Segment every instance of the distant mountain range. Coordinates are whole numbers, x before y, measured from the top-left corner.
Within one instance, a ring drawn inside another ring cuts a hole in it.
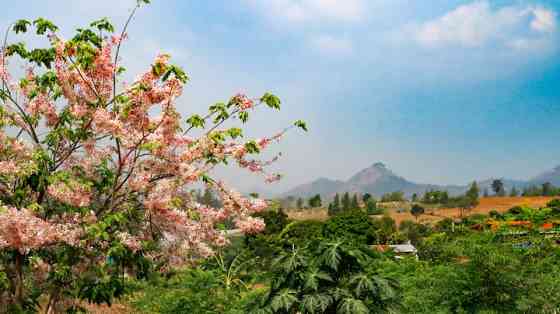
[[[282,194],[281,197],[291,196],[308,198],[319,193],[324,198],[331,198],[337,193],[342,193],[346,192],[355,193],[369,193],[377,197],[379,197],[386,193],[398,191],[402,191],[406,196],[410,196],[416,192],[419,196],[428,190],[445,190],[451,195],[458,195],[463,193],[468,189],[468,185],[446,185],[424,184],[412,182],[392,172],[384,163],[378,162],[371,166],[360,171],[354,175],[347,181],[333,180],[326,178],[320,178],[312,182],[300,185]],[[501,178],[507,191],[514,187],[520,189],[532,185],[539,185],[546,182],[549,182],[556,186],[560,186],[560,166],[555,168],[526,181]],[[491,184],[494,178],[477,181],[481,190],[486,188],[491,192]]]

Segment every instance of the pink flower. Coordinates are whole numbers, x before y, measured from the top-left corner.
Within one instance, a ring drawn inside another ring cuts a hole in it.
[[[12,207],[0,207],[0,248],[7,247],[19,250],[21,254],[26,254],[29,250],[36,249],[52,244],[63,242],[74,245],[77,234],[72,227],[57,224],[53,224],[37,217],[29,210],[24,208],[19,210]]]
[[[240,229],[243,233],[248,234],[253,234],[258,233],[264,230],[265,226],[265,225],[264,221],[260,218],[248,217],[244,217],[246,218],[236,220],[235,223],[236,227]]]
[[[72,182],[68,184],[62,182],[58,182],[51,185],[47,188],[47,190],[50,196],[59,201],[76,207],[83,207],[88,206],[91,200],[91,193],[89,188],[76,182]]]
[[[232,98],[232,103],[238,106],[242,111],[252,108],[254,105],[254,101],[248,98],[246,95],[239,93]]]

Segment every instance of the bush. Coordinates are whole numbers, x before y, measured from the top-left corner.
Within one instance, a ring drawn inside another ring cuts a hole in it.
[[[279,233],[280,231],[284,229],[286,225],[290,222],[287,216],[281,208],[277,210],[267,210],[256,214],[252,216],[258,217],[263,219],[266,225],[264,232],[261,234],[266,234],[266,235]]]
[[[357,210],[342,213],[329,219],[325,224],[323,230],[323,234],[325,238],[336,239],[344,239],[353,243],[368,244],[372,244],[375,238],[374,234],[373,225],[367,214],[362,211]]]
[[[309,221],[296,221],[291,223],[286,226],[278,236],[278,239],[284,244],[302,246],[311,241],[318,240],[322,238],[323,228],[324,223],[317,221],[307,220]]]
[[[495,210],[491,210],[489,213],[489,217],[500,220],[503,219],[503,215],[499,213],[499,212]]]
[[[416,245],[420,243],[423,238],[430,235],[432,231],[430,227],[424,224],[416,223],[410,220],[406,220],[401,222],[399,226],[399,230],[402,235],[413,244]]]
[[[553,200],[552,200],[547,203],[547,207],[552,208],[560,208],[560,199],[555,199]]]
[[[137,291],[141,291],[143,293],[136,293],[129,303],[140,312],[151,313],[174,314],[181,314],[202,313],[200,314],[220,313],[239,314],[243,313],[242,295],[237,290],[233,289],[227,290],[222,287],[222,282],[215,272],[198,269],[180,271],[176,276],[169,279],[161,278],[157,278],[148,282],[138,283],[134,283],[132,288]]]
[[[506,212],[513,215],[518,215],[523,213],[524,211],[522,207],[520,206],[516,206],[511,208]]]
[[[378,243],[385,244],[389,243],[398,242],[396,238],[397,234],[397,229],[395,221],[389,216],[384,216],[381,218],[372,220],[373,224],[375,238],[375,242]]]

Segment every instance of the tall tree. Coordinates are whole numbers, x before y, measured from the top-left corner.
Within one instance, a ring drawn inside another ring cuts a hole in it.
[[[316,195],[309,199],[308,201],[309,207],[314,208],[320,207],[322,206],[322,202],[320,194],[316,194]]]
[[[542,195],[545,196],[552,196],[554,188],[550,182],[546,182],[542,184]]]
[[[301,197],[297,199],[296,204],[296,208],[298,209],[302,209],[304,204],[304,201]]]
[[[502,180],[500,179],[494,179],[491,185],[495,195],[500,196],[504,196],[505,194],[504,184]]]
[[[419,216],[425,213],[425,209],[419,205],[415,204],[411,207],[410,213],[415,217],[416,221],[417,221]]]
[[[519,192],[515,186],[514,185],[510,191],[510,195],[511,197],[515,197],[519,196]]]
[[[351,209],[351,202],[349,194],[349,192],[345,192],[342,198],[342,209],[343,211],[347,211]]]
[[[244,140],[242,127],[257,106],[279,109],[281,100],[269,93],[257,98],[240,94],[210,106],[207,111],[182,117],[183,109],[177,106],[189,76],[165,54],[158,55],[148,68],[137,74],[125,74],[133,81],[123,84],[126,58],[119,54],[128,34],[127,28],[137,9],[150,0],[138,0],[123,29],[117,33],[106,18],[88,23],[73,34],[61,32],[55,24],[43,18],[16,21],[5,34],[0,53],[0,312],[4,312],[6,302],[10,313],[56,313],[76,312],[78,308],[63,308],[84,303],[110,303],[125,293],[124,273],[144,278],[149,270],[161,270],[192,263],[192,256],[207,257],[227,242],[217,228],[224,221],[232,221],[245,234],[257,233],[265,228],[263,220],[251,216],[269,206],[264,200],[246,198],[221,182],[213,170],[221,164],[234,164],[251,171],[266,174],[260,166],[268,164],[253,157],[272,143],[281,138],[289,128],[273,136],[254,140]],[[188,191],[202,181],[219,194],[224,207],[214,210],[200,205]],[[33,42],[33,50],[28,50],[24,42],[10,43],[9,30]],[[293,125],[306,129],[302,120]],[[20,67],[27,71],[9,72]],[[275,180],[273,175],[265,181]]]
[[[339,193],[335,194],[333,201],[329,204],[328,213],[329,216],[333,216],[336,215],[341,211],[341,207],[340,198]]]
[[[351,200],[350,209],[352,210],[360,208],[358,200],[358,198],[357,194],[354,194]]]
[[[479,195],[480,191],[476,181],[473,181],[470,187],[466,193],[466,197],[470,198],[474,202],[478,203]]]
[[[368,202],[371,198],[372,200],[372,195],[369,193],[364,193],[362,197],[362,200],[364,204]]]

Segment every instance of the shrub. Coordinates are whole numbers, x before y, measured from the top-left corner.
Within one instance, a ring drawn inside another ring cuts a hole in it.
[[[325,238],[334,239],[343,239],[352,243],[369,244],[373,243],[375,238],[374,234],[373,225],[367,214],[362,211],[356,210],[354,211],[348,211],[330,218],[326,222],[323,229],[323,234]]]
[[[310,221],[296,221],[289,224],[283,229],[277,237],[281,242],[281,244],[291,246],[292,244],[298,246],[302,246],[309,242],[321,239],[323,234],[323,222],[308,220]]]

